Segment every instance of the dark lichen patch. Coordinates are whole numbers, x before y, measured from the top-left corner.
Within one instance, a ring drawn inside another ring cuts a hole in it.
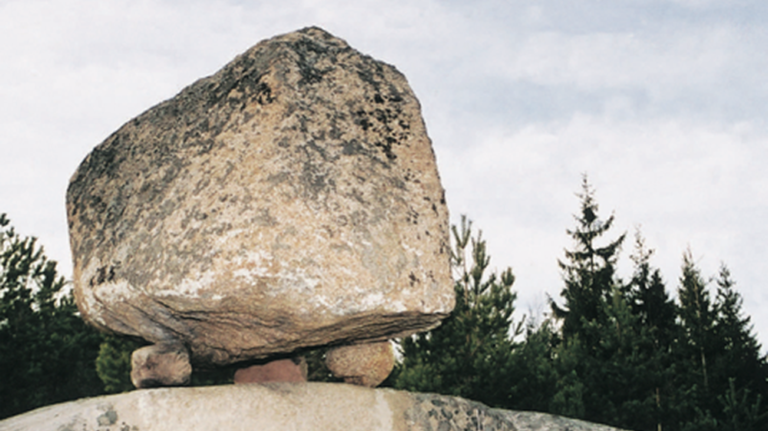
[[[419,213],[415,210],[414,209],[409,207],[406,212],[406,217],[405,215],[406,221],[407,223],[416,225],[419,221]]]
[[[256,216],[252,218],[251,222],[256,225],[264,227],[275,227],[278,223],[277,219],[272,216],[270,212],[269,208],[260,208]]]
[[[269,85],[263,82],[259,82],[256,87],[255,90],[254,100],[260,105],[264,105],[273,103],[277,99],[272,96],[272,91]]]
[[[98,268],[94,276],[90,281],[90,286],[92,287],[106,283],[111,282],[115,279],[115,275],[120,266],[120,262],[116,262],[115,264],[108,266],[103,266]]]
[[[104,426],[109,426],[115,424],[117,421],[118,417],[117,413],[113,410],[111,406],[106,411],[97,417],[97,426],[101,427]]]
[[[139,431],[139,429],[136,425],[132,426],[124,422],[121,423],[120,431]]]
[[[346,156],[355,155],[368,155],[368,153],[364,147],[356,139],[352,139],[352,140],[341,143],[342,149],[342,154]]]
[[[515,431],[516,427],[503,411],[492,409],[480,403],[458,398],[432,394],[414,393],[414,403],[410,409],[405,412],[405,418],[408,422],[413,423],[424,429],[451,431],[452,430],[494,430]]]
[[[354,123],[363,131],[362,136],[369,136],[375,147],[380,149],[384,154],[387,160],[393,161],[398,157],[394,150],[396,146],[401,145],[407,138],[409,133],[408,128],[404,128],[400,125],[408,122],[399,118],[403,113],[402,108],[398,105],[394,105],[368,110],[361,108],[357,108],[351,112]],[[379,96],[382,104],[385,101]]]
[[[309,37],[303,37],[293,42],[289,43],[290,52],[297,57],[296,64],[301,78],[298,82],[298,86],[308,86],[316,84],[322,81],[326,75],[330,73],[334,70],[334,66],[338,61],[338,56],[349,51],[351,48],[334,38],[329,34],[318,28],[310,28],[300,31]],[[322,40],[317,37],[318,36],[322,37]]]
[[[385,142],[379,141],[374,144],[376,147],[381,148],[385,155],[388,160],[393,161],[398,157],[393,152],[393,141],[389,139],[386,139]]]
[[[353,113],[355,124],[359,126],[363,131],[368,131],[372,125],[368,118],[368,113],[364,110],[358,110]]]

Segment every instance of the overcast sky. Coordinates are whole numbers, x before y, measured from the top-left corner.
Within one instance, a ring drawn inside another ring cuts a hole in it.
[[[568,0],[548,1],[472,0],[300,1],[0,0],[0,212],[6,212],[19,233],[37,236],[66,277],[72,275],[64,202],[68,180],[88,152],[124,123],[199,78],[210,74],[260,40],[315,24],[327,30],[360,51],[396,66],[407,78],[421,102],[454,222],[465,213],[485,232],[494,268],[512,267],[517,277],[518,309],[544,311],[547,292],[556,298],[563,287],[557,261],[572,244],[564,231],[573,227],[582,173],[588,173],[603,217],[615,212],[616,222],[611,239],[627,230],[630,236],[622,254],[622,276],[629,279],[633,232],[639,224],[671,293],[677,290],[682,253],[689,247],[704,275],[715,276],[722,261],[729,267],[764,347],[768,344],[768,127],[768,3],[764,0]]]

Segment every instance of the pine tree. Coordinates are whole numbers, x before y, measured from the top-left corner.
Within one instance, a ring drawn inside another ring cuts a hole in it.
[[[132,352],[146,344],[143,340],[140,340],[130,337],[113,334],[105,335],[99,347],[99,353],[95,361],[95,365],[97,373],[104,386],[105,393],[117,393],[129,391],[135,389],[130,377],[131,367],[131,358]]]
[[[513,331],[511,327],[516,295],[511,289],[515,279],[509,267],[499,274],[487,272],[490,261],[481,232],[473,236],[470,221],[462,216],[460,228],[453,226],[452,230],[454,242],[452,250],[451,263],[455,276],[456,305],[452,313],[438,328],[403,339],[401,343],[402,360],[394,380],[397,388],[423,392],[433,392],[461,396],[495,406],[506,406],[509,402],[510,389],[512,385],[511,360],[513,345],[513,336],[520,332],[520,325]]]
[[[47,259],[42,249],[33,237],[22,237],[15,232],[5,214],[0,214],[0,371],[0,418],[5,417],[48,404],[99,394],[101,385],[95,372],[93,362],[98,352],[100,334],[86,326],[79,317],[71,296],[65,288],[66,282],[56,272],[56,262]]]
[[[555,353],[557,337],[551,318],[547,318],[538,325],[532,319],[528,319],[525,330],[525,340],[514,348],[512,359],[512,379],[510,403],[505,407],[514,410],[547,412],[551,410],[552,399],[555,395],[559,376],[555,367]]]

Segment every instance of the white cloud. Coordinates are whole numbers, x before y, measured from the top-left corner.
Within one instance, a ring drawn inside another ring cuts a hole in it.
[[[540,300],[542,290],[556,297],[561,286],[556,260],[563,257],[562,249],[572,246],[564,230],[573,227],[572,214],[577,213],[580,173],[588,173],[595,187],[603,218],[615,211],[617,219],[614,237],[626,230],[632,236],[636,225],[641,225],[649,247],[657,249],[655,264],[661,268],[671,292],[675,292],[682,252],[690,245],[705,274],[714,275],[722,261],[729,264],[738,282],[740,273],[748,281],[759,276],[764,248],[758,244],[768,243],[768,231],[758,220],[768,214],[768,181],[758,160],[765,160],[768,155],[768,132],[762,126],[750,123],[718,124],[655,119],[619,121],[612,118],[577,114],[568,120],[540,123],[517,129],[496,129],[477,136],[477,143],[470,148],[444,150],[439,156],[454,220],[462,213],[468,214],[486,233],[494,266],[515,268],[522,307]],[[738,285],[748,304],[747,311],[754,316],[768,301],[760,286],[748,282]],[[631,237],[626,243],[622,269],[625,277],[630,277]],[[768,320],[756,315],[752,320],[765,325]]]

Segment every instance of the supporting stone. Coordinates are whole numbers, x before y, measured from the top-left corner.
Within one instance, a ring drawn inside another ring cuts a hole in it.
[[[132,367],[131,374],[131,380],[136,388],[147,388],[163,386],[179,386],[189,384],[192,370],[187,349],[181,342],[168,342],[155,344],[138,349],[132,353],[131,362]]]
[[[395,364],[394,352],[391,343],[386,342],[350,345],[338,347],[328,351],[326,355],[326,365],[335,377],[342,378],[347,383],[369,387],[375,387],[382,383],[390,374]]]
[[[263,364],[255,365],[239,369],[234,373],[234,384],[253,383],[280,382],[306,382],[308,371],[307,363],[304,357],[298,357],[287,359],[280,359]]]

